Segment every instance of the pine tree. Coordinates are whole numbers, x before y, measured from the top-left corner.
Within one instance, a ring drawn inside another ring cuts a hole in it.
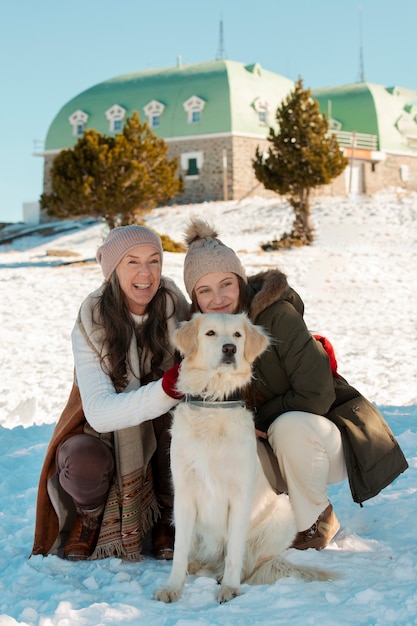
[[[182,190],[182,181],[177,177],[178,159],[167,159],[167,144],[151,132],[147,123],[141,123],[138,115],[135,111],[130,119],[128,118],[122,132],[114,137],[101,134],[94,130],[86,130],[73,148],[61,151],[54,160],[51,169],[52,192],[42,194],[40,200],[41,208],[46,208],[48,215],[63,219],[78,216],[103,217],[110,227],[140,222],[145,214],[159,204],[164,204]]]
[[[343,156],[336,138],[333,134],[329,134],[327,118],[320,112],[318,103],[311,96],[311,90],[303,88],[303,81],[299,79],[294,89],[276,111],[277,131],[270,127],[268,139],[270,146],[266,156],[257,148],[253,166],[256,177],[266,188],[274,191],[281,195],[288,195],[290,203],[294,210],[295,216],[292,233],[283,237],[282,247],[297,240],[301,243],[310,243],[314,239],[310,210],[310,196],[312,188],[329,183],[345,169],[348,160]]]

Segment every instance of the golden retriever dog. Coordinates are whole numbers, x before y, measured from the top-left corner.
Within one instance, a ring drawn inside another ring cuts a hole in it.
[[[180,598],[187,574],[214,574],[221,583],[217,601],[223,603],[241,594],[240,583],[269,584],[282,577],[295,575],[306,581],[330,579],[329,574],[313,568],[300,567],[291,563],[282,556],[295,537],[296,529],[293,513],[287,495],[275,493],[266,478],[258,457],[253,417],[240,398],[240,391],[251,380],[251,363],[269,346],[269,340],[261,328],[252,324],[245,315],[196,314],[189,322],[183,322],[174,335],[174,343],[183,356],[176,388],[185,394],[185,400],[176,407],[172,429],[171,462],[174,490],[175,547],[171,572],[166,586],[157,590],[154,595],[158,601],[173,602]]]

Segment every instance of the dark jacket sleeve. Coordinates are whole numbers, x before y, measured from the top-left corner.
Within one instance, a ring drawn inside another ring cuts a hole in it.
[[[335,399],[334,384],[328,357],[320,343],[316,341],[308,330],[301,316],[289,302],[281,302],[275,309],[273,314],[265,312],[264,324],[261,315],[258,323],[265,325],[273,338],[272,352],[260,359],[261,370],[259,374],[269,391],[269,399],[256,411],[255,422],[257,429],[266,432],[272,422],[282,413],[294,410],[299,410],[322,415],[327,413]]]

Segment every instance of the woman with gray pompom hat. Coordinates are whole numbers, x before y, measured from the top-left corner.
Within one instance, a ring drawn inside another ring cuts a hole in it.
[[[246,405],[253,410],[259,456],[266,475],[276,490],[287,492],[293,507],[298,531],[292,545],[296,549],[324,549],[339,530],[340,525],[328,497],[328,484],[341,482],[348,476],[353,498],[359,503],[375,495],[407,468],[407,462],[381,414],[337,373],[337,364],[330,342],[323,337],[313,336],[303,320],[304,306],[300,296],[288,285],[286,277],[279,269],[270,269],[248,277],[236,253],[219,239],[217,231],[205,221],[194,217],[186,230],[185,238],[188,248],[184,264],[184,283],[192,302],[191,312],[230,314],[246,312],[253,323],[263,326],[272,339],[271,347],[255,361],[251,387],[245,395]],[[355,430],[358,419],[369,420],[369,431],[365,437],[362,426]],[[356,454],[373,459],[372,463],[358,464]],[[354,406],[361,407],[365,415],[357,417],[352,412]],[[349,426],[350,439],[340,434],[347,432]]]

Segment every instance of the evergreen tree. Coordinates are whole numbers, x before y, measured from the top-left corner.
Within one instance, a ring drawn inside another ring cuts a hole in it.
[[[42,194],[40,200],[41,207],[47,209],[48,215],[60,218],[80,216],[103,217],[111,229],[118,225],[125,225],[140,222],[144,214],[159,204],[164,204],[182,190],[182,181],[177,177],[178,159],[168,160],[166,142],[153,134],[146,122],[142,124],[137,113],[133,112],[132,118],[128,118],[122,132],[114,137],[103,135],[94,130],[86,130],[73,148],[61,151],[54,160],[51,169],[51,180],[52,192]]]
[[[311,96],[311,91],[303,88],[303,81],[299,79],[294,89],[283,102],[276,112],[277,132],[271,127],[268,138],[270,145],[266,156],[257,148],[253,165],[256,177],[266,188],[274,191],[281,195],[288,195],[290,203],[294,210],[295,216],[292,234],[284,236],[283,246],[293,243],[296,239],[300,243],[310,243],[313,239],[313,230],[310,213],[310,193],[313,188],[329,183],[345,169],[348,160],[342,155],[336,137],[328,132],[328,122],[326,116],[320,112],[318,103]]]

